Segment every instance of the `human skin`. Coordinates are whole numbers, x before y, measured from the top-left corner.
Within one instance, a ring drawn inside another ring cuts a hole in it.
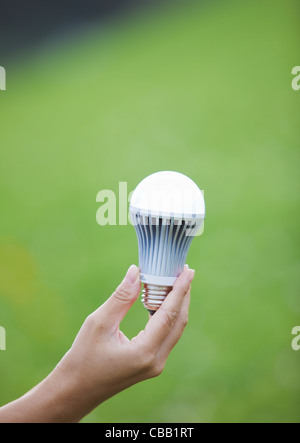
[[[141,286],[139,269],[133,264],[129,269],[123,281],[107,301],[86,319],[70,349],[52,372],[38,385],[22,397],[0,408],[0,423],[75,423],[79,421],[101,403],[121,391],[137,383],[161,374],[169,354],[180,338],[187,323],[190,298],[191,283],[195,273],[187,267],[177,279],[173,288],[155,315],[151,316],[144,330],[130,341],[119,329],[120,323],[139,295]]]

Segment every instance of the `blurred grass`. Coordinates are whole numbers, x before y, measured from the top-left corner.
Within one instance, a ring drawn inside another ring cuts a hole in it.
[[[107,298],[132,262],[137,262],[137,243],[132,226],[100,227],[96,224],[96,193],[103,188],[118,191],[119,181],[127,181],[130,192],[145,175],[160,170],[179,170],[194,179],[205,192],[207,213],[204,235],[193,242],[187,262],[197,270],[189,324],[182,340],[173,352],[161,377],[138,385],[106,402],[86,418],[85,422],[299,421],[300,417],[300,353],[291,350],[291,330],[299,321],[299,103],[300,95],[291,88],[291,68],[299,63],[299,37],[295,1],[256,1],[246,3],[233,1],[208,3],[195,2],[147,16],[140,15],[130,21],[75,37],[74,41],[48,48],[27,61],[7,67],[7,91],[0,96],[0,324],[7,330],[7,351],[0,353],[0,403],[4,404],[28,390],[51,370],[70,345],[84,318]],[[139,302],[124,321],[123,329],[131,338],[144,326],[147,314]]]

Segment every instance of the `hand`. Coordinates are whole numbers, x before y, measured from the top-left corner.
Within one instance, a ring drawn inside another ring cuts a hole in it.
[[[149,320],[144,330],[139,333],[136,337],[130,340],[120,331],[119,324],[138,297],[140,292],[140,276],[139,269],[133,265],[129,269],[123,281],[109,299],[98,309],[87,318],[77,336],[71,348],[54,370],[43,382],[19,401],[31,395],[31,405],[36,405],[36,416],[32,417],[35,422],[40,421],[70,422],[79,421],[93,409],[108,398],[138,382],[159,375],[164,368],[168,355],[180,338],[187,323],[189,305],[190,301],[190,286],[195,273],[186,266],[183,272],[177,279],[173,288],[157,312]]]

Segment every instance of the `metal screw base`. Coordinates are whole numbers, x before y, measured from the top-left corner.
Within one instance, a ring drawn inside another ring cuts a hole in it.
[[[172,286],[163,286],[151,284],[148,284],[144,283],[144,288],[142,292],[142,303],[144,304],[145,308],[149,310],[150,315],[154,315],[154,314],[159,308],[163,302],[166,297],[172,289]]]

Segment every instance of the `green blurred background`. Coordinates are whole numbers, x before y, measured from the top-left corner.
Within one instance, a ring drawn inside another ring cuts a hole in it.
[[[161,170],[176,170],[188,175],[205,191],[207,214],[204,234],[193,242],[188,258],[189,265],[196,269],[189,324],[181,341],[171,355],[162,376],[137,385],[107,401],[85,418],[84,422],[181,422],[300,421],[300,353],[291,349],[292,328],[300,323],[299,276],[299,140],[300,91],[291,89],[292,67],[299,64],[298,1],[286,0],[240,2],[232,1],[168,3],[154,9],[127,15],[101,27],[92,26],[67,38],[61,38],[31,54],[15,59],[7,66],[7,91],[0,93],[0,325],[6,328],[8,350],[0,352],[0,403],[4,404],[23,394],[47,375],[67,350],[86,316],[106,299],[123,277],[130,264],[138,261],[136,234],[132,226],[98,226],[96,222],[96,194],[104,188],[118,193],[118,183],[126,180],[130,192],[146,175]],[[148,314],[138,301],[122,324],[123,331],[131,338],[146,324]]]

